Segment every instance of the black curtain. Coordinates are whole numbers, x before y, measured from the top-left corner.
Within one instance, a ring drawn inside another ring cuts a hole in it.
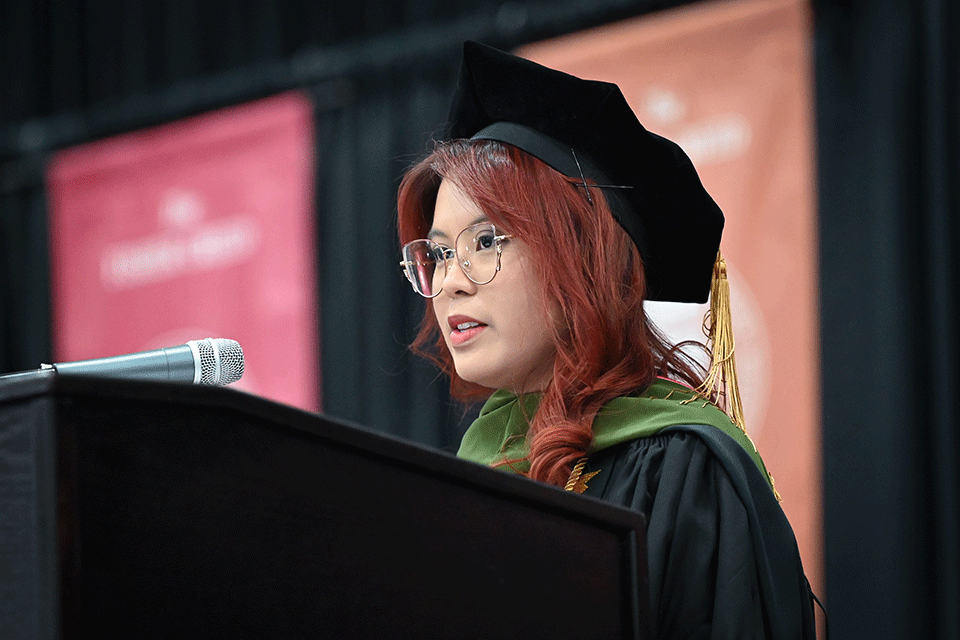
[[[878,2],[863,1],[815,3],[820,236],[827,599],[835,638],[960,638],[960,287],[960,104],[958,100],[960,12],[955,1]]]
[[[51,349],[51,321],[50,312],[49,255],[47,249],[47,219],[43,188],[34,180],[20,180],[20,175],[0,176],[7,178],[8,191],[0,181],[0,373],[38,367],[41,361],[48,362]],[[23,172],[33,174],[33,170],[24,167]]]
[[[425,309],[424,300],[413,292],[400,274],[395,219],[396,190],[405,167],[427,153],[431,133],[444,118],[459,62],[456,46],[434,58],[420,61],[414,73],[394,68],[363,73],[352,82],[353,103],[349,108],[317,113],[319,257],[321,268],[321,350],[324,365],[322,391],[324,412],[410,439],[454,450],[459,441],[461,409],[449,402],[446,383],[433,368],[408,351]]]

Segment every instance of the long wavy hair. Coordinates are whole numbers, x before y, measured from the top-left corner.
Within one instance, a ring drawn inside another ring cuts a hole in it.
[[[703,370],[691,357],[665,339],[644,312],[645,281],[640,255],[634,243],[613,217],[600,187],[591,189],[592,204],[583,187],[536,158],[512,146],[492,141],[456,140],[438,143],[430,155],[406,171],[398,192],[398,227],[401,244],[424,237],[431,225],[439,184],[446,177],[470,197],[497,227],[523,240],[542,286],[544,309],[560,310],[552,331],[556,352],[552,376],[529,428],[529,477],[563,487],[577,461],[585,455],[593,439],[592,423],[600,408],[612,398],[642,391],[658,376],[668,376],[695,387],[702,383]],[[452,396],[467,399],[489,395],[491,390],[460,379],[432,309],[428,309],[412,349],[435,362],[449,377]]]

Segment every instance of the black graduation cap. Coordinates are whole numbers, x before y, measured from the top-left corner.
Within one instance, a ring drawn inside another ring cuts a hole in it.
[[[677,144],[644,129],[615,84],[581,79],[469,40],[465,45],[459,84],[451,108],[449,138],[492,139],[519,147],[568,177],[590,179],[603,188],[616,218],[638,246],[644,263],[648,300],[706,303],[723,227],[723,213],[703,187],[690,159]]]

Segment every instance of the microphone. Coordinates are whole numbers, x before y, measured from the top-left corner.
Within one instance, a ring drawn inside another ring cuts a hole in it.
[[[51,369],[62,375],[81,375],[128,379],[183,382],[206,385],[227,385],[240,379],[244,370],[243,351],[237,341],[221,338],[209,338],[201,340],[190,341],[183,345],[149,351],[97,359],[66,363],[42,364],[41,369]]]

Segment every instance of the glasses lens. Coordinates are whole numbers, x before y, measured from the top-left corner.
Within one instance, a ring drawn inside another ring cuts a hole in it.
[[[464,229],[457,238],[457,255],[461,268],[471,281],[477,284],[488,284],[496,274],[499,260],[498,243],[494,226],[489,224],[483,224]]]
[[[426,240],[417,240],[407,244],[403,248],[403,257],[408,276],[417,292],[426,297],[434,297],[442,286],[445,269],[443,265],[442,249],[438,245]]]

